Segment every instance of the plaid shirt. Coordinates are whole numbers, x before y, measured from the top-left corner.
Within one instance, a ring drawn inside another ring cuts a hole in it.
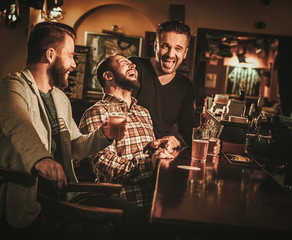
[[[155,140],[152,122],[149,112],[144,108],[136,104],[137,100],[132,97],[132,104],[127,114],[127,122],[128,130],[124,138],[118,141],[114,140],[112,144],[94,156],[89,158],[94,171],[97,177],[97,182],[101,182],[120,183],[122,186],[120,196],[130,201],[135,203],[139,206],[148,207],[151,205],[153,195],[155,179],[155,175],[153,171],[152,161],[147,151],[145,151],[151,141]],[[82,133],[86,134],[93,131],[102,124],[102,120],[106,119],[107,108],[106,103],[115,102],[123,102],[106,93],[102,99],[96,103],[85,112],[81,120],[79,128]]]

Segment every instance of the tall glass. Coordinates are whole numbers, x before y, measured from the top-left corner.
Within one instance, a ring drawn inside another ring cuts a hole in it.
[[[206,161],[207,154],[209,142],[208,136],[208,132],[203,130],[199,128],[193,128],[192,141],[192,152],[191,156],[192,160],[197,160]]]
[[[125,127],[125,125],[127,121],[127,104],[125,103],[111,103],[109,104],[108,105],[108,118],[110,131],[110,135],[112,139],[120,139],[122,138]]]
[[[211,137],[209,139],[209,143],[207,155],[209,155],[213,156],[218,155],[214,153],[214,148],[216,147],[218,140],[217,138]]]

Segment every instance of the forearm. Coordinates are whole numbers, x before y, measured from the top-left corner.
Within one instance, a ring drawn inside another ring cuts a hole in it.
[[[113,151],[107,149],[93,157],[91,157],[91,162],[94,168],[108,179],[111,181],[122,181],[124,180],[137,182],[144,178],[146,178],[150,175],[152,175],[153,169],[152,163],[150,158],[148,154],[146,154],[139,152],[134,154],[132,158],[120,157]]]
[[[76,139],[72,142],[72,155],[74,159],[82,159],[94,154],[95,154],[109,146],[112,142],[112,141],[107,139],[104,135],[101,129],[102,128],[98,128],[93,132],[88,134],[82,135],[81,135]]]

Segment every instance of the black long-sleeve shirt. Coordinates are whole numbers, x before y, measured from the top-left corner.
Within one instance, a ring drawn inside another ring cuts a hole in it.
[[[192,82],[178,71],[177,70],[175,77],[168,84],[164,85],[161,84],[152,66],[149,58],[144,58],[130,57],[129,59],[135,64],[138,72],[138,79],[140,83],[139,91],[133,92],[133,96],[138,100],[138,104],[148,109],[152,119],[154,127],[154,131],[156,138],[160,138],[164,136],[170,135],[170,132],[173,126],[177,123],[179,133],[183,138],[186,143],[190,145],[191,143],[192,128],[194,127],[194,109],[193,105],[194,101],[194,88]]]

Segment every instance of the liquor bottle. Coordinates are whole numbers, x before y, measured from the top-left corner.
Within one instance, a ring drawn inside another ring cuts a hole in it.
[[[260,114],[262,110],[264,103],[264,98],[262,94],[260,94],[260,95],[257,102],[257,113]]]
[[[239,93],[239,99],[240,101],[244,101],[245,99],[245,89],[246,88],[242,87]]]
[[[254,123],[256,116],[255,117],[256,113],[255,111],[256,109],[255,110],[255,105],[256,104],[252,103],[249,109],[248,116],[247,114],[248,121],[249,125],[248,123],[249,129],[252,129],[254,127]]]
[[[206,119],[207,115],[205,106],[203,106],[203,109],[200,115],[200,127],[203,128],[206,121]]]

